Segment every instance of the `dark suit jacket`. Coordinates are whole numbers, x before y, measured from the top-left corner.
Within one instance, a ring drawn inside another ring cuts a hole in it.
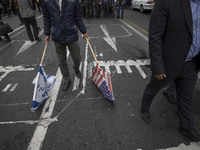
[[[159,74],[166,73],[167,76],[176,76],[181,70],[183,66],[189,50],[192,43],[193,38],[192,15],[191,11],[190,0],[156,0],[151,16],[149,30],[149,47],[151,64],[152,74]]]

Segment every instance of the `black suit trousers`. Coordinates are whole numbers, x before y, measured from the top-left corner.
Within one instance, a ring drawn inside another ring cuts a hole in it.
[[[35,16],[28,18],[23,18],[23,21],[25,25],[29,39],[32,41],[34,41],[34,39],[35,37],[35,40],[38,40],[39,39],[38,34],[38,27],[36,21]],[[31,30],[31,26],[32,26],[34,34],[34,38],[33,39],[33,35]]]
[[[142,100],[141,110],[145,112],[148,112],[150,108],[151,103],[153,99],[160,90],[166,85],[174,81],[175,83],[177,94],[177,105],[178,113],[179,117],[180,127],[187,129],[193,129],[194,127],[193,115],[192,110],[192,100],[193,92],[197,79],[198,71],[197,67],[197,63],[193,60],[187,62],[185,62],[182,68],[181,72],[176,75],[167,77],[166,78],[162,80],[158,80],[152,75],[149,83],[145,88]]]

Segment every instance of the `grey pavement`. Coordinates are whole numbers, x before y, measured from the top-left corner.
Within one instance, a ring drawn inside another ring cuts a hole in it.
[[[134,150],[138,149],[149,150],[161,149],[172,150],[200,150],[200,143],[196,143],[183,136],[178,133],[178,119],[176,107],[168,103],[162,94],[162,90],[155,98],[150,111],[151,117],[151,123],[147,125],[142,120],[139,113],[142,94],[145,87],[149,80],[151,71],[148,61],[148,42],[125,23],[127,23],[143,35],[147,37],[148,35],[135,27],[130,22],[136,24],[147,31],[148,25],[149,13],[140,14],[137,10],[125,10],[124,20],[119,20],[115,18],[107,19],[100,19],[84,20],[89,35],[89,39],[102,68],[110,70],[114,96],[116,100],[115,104],[105,99],[90,78],[91,74],[94,69],[94,60],[88,46],[84,40],[79,35],[79,42],[81,49],[82,62],[81,69],[83,78],[80,82],[79,88],[73,91],[73,85],[65,92],[59,89],[62,79],[61,75],[59,74],[58,63],[53,42],[49,44],[44,62],[44,69],[49,74],[57,75],[57,79],[55,88],[46,103],[33,113],[30,110],[34,85],[32,83],[37,71],[43,50],[44,46],[44,41],[38,42],[22,51],[23,45],[27,46],[28,38],[24,26],[19,26],[20,23],[17,16],[8,17],[4,17],[3,21],[10,24],[15,31],[9,35],[12,39],[12,43],[0,43],[0,78],[5,72],[1,70],[8,66],[21,66],[27,69],[33,69],[29,71],[13,71],[0,81],[0,149],[16,150],[29,149],[35,150],[33,147],[39,145],[39,149],[48,150],[64,150],[68,149],[73,150]],[[194,92],[194,100],[193,107],[196,131],[200,132],[200,126],[199,79]],[[73,65],[70,55],[68,61],[72,80],[74,83],[75,75]],[[8,84],[12,84],[17,83],[17,87],[15,91],[2,92]],[[43,25],[42,18],[38,12],[38,22],[42,33]],[[138,69],[134,64],[138,64],[141,69]],[[39,36],[42,40],[44,35]],[[124,21],[129,19],[129,22]]]

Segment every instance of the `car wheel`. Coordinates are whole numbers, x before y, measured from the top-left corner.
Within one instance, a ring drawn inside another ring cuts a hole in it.
[[[140,8],[140,12],[143,13],[144,11],[143,5],[141,5]]]

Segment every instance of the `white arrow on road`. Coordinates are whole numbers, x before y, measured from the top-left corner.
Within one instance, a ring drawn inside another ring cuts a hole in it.
[[[116,44],[116,40],[115,37],[111,38],[107,30],[105,25],[100,25],[100,27],[106,36],[107,37],[103,37],[104,40],[117,52],[117,48],[115,42]]]
[[[20,54],[25,51],[36,43],[36,41],[33,42],[29,41],[25,41],[25,42],[22,47],[21,47],[16,55],[16,56]],[[44,32],[44,30],[45,29],[41,30],[38,36],[41,36]]]

